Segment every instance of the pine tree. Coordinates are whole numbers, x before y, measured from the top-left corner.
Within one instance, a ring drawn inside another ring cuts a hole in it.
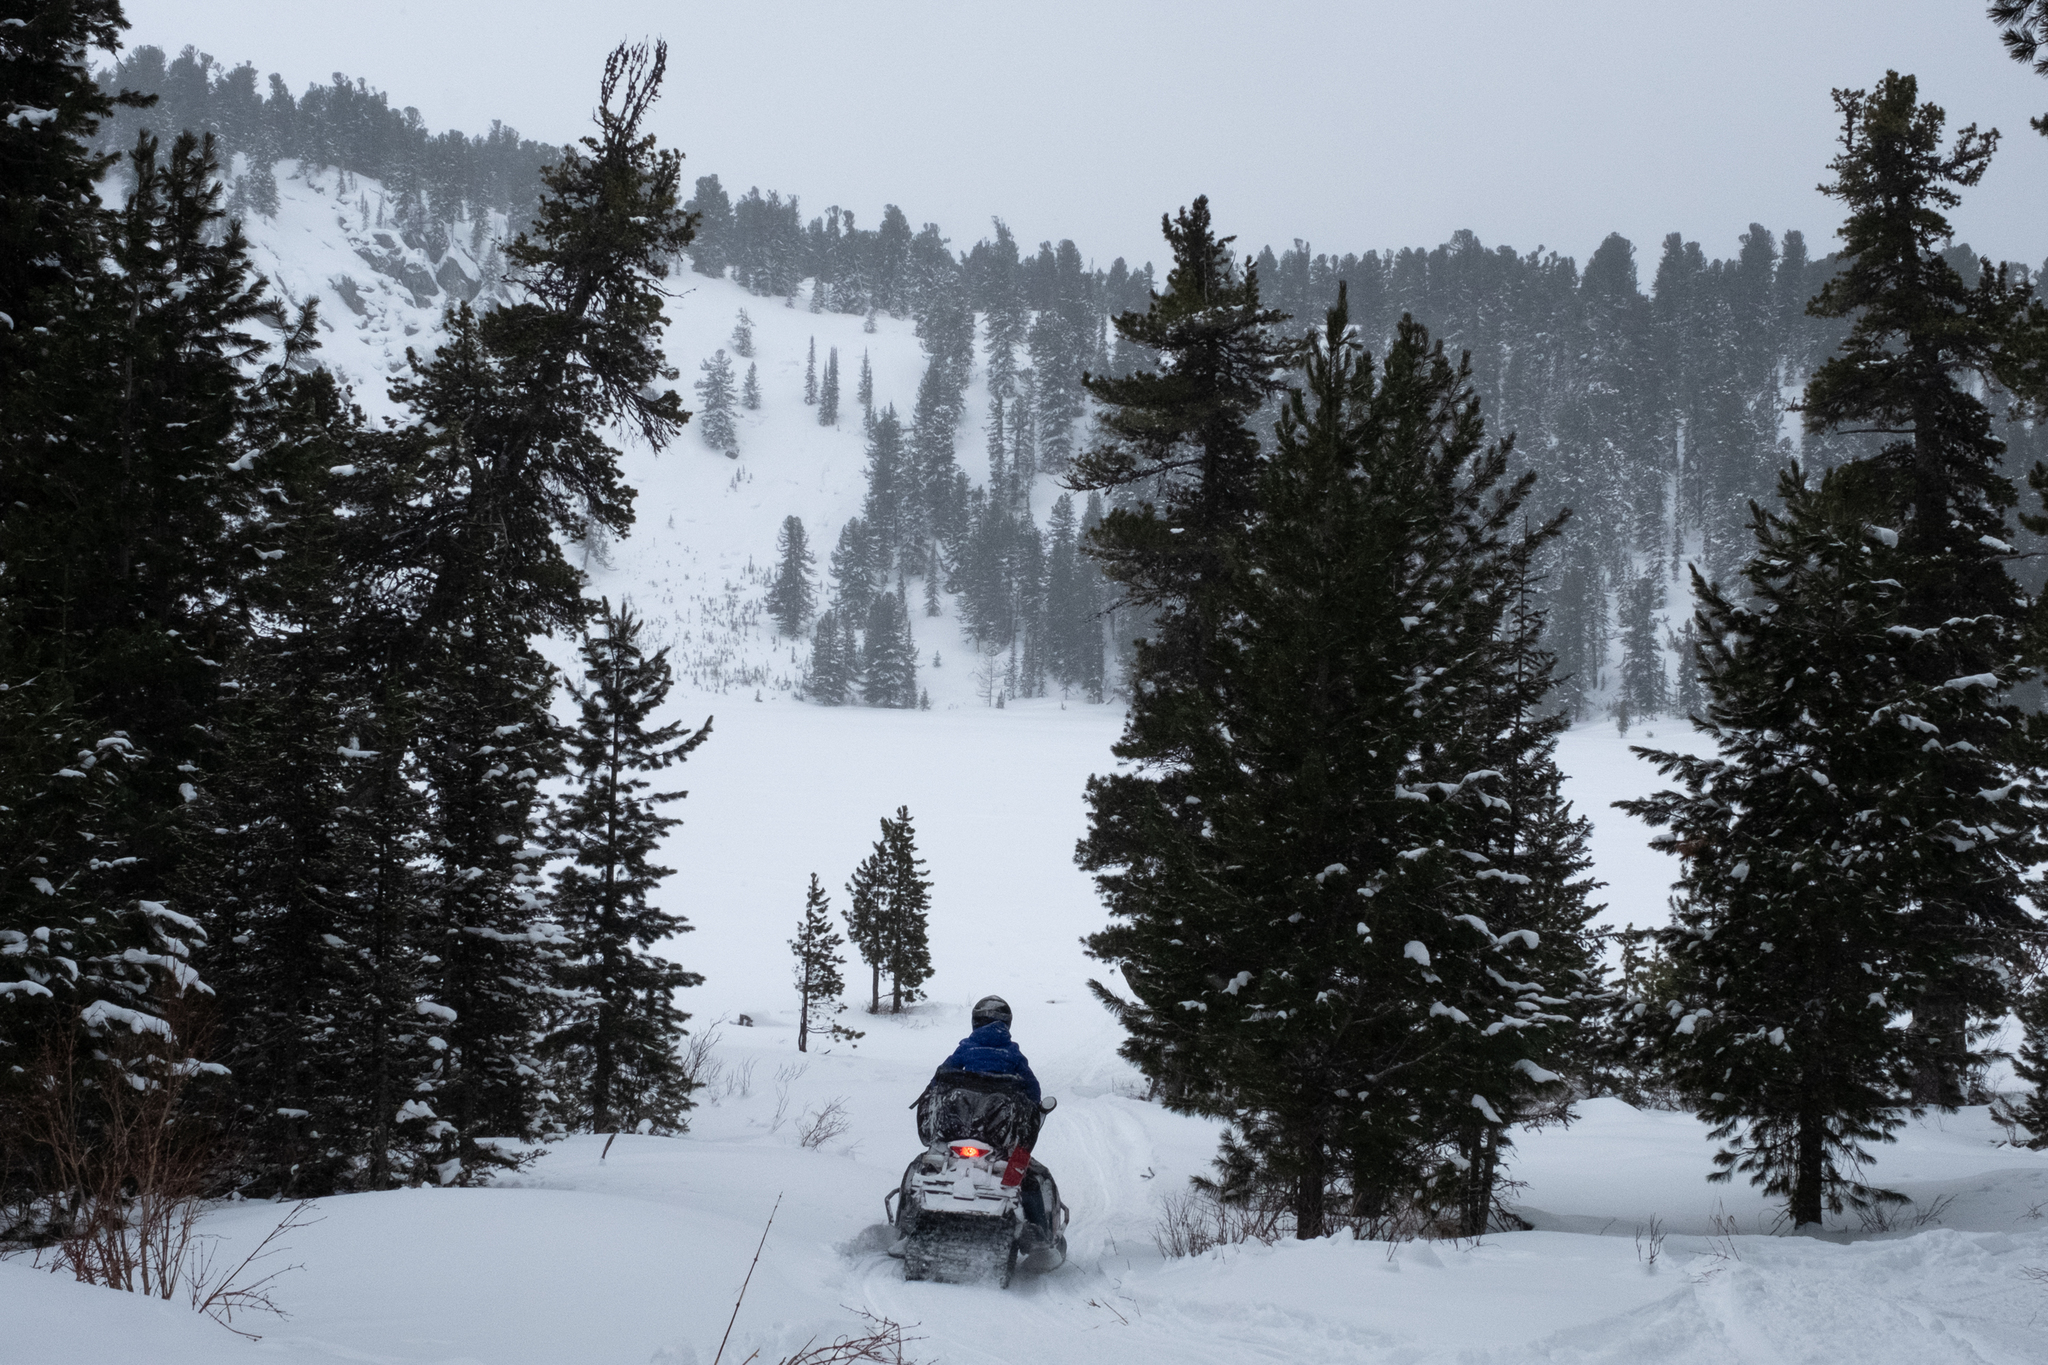
[[[920,499],[911,452],[906,450],[901,424],[892,404],[879,415],[867,447],[867,489],[862,515],[871,544],[870,567],[878,579],[896,565],[898,551],[907,548],[916,534]]]
[[[907,807],[899,807],[894,818],[881,819],[881,836],[846,886],[851,899],[848,915],[849,937],[871,970],[871,1014],[880,1012],[882,974],[890,975],[892,1014],[919,998],[919,988],[932,973],[927,934],[931,884],[915,848],[914,833]]]
[[[1669,691],[1655,625],[1655,613],[1663,603],[1663,577],[1654,564],[1633,578],[1624,593],[1621,626],[1623,654],[1619,690],[1615,706],[1616,722],[1625,733],[1632,720],[1661,715],[1669,704]]]
[[[741,405],[749,411],[757,411],[761,408],[762,398],[758,378],[758,371],[756,363],[750,363],[741,391]]]
[[[584,684],[570,689],[580,708],[580,724],[571,738],[575,792],[562,801],[553,824],[556,840],[571,861],[557,873],[552,916],[567,938],[556,979],[563,990],[539,1050],[551,1065],[558,1106],[572,1131],[611,1131],[644,1123],[659,1131],[681,1131],[693,1083],[680,1067],[679,1046],[687,1016],[675,1004],[675,990],[701,984],[702,977],[651,951],[656,944],[690,930],[686,919],[649,902],[661,882],[673,872],[651,861],[663,836],[682,822],[658,811],[685,793],[653,791],[648,775],[682,762],[711,735],[710,720],[692,733],[680,723],[652,726],[651,717],[666,701],[673,680],[665,649],[646,656],[639,645],[641,623],[628,606],[605,603],[595,629],[583,642]]]
[[[828,570],[833,583],[832,600],[843,612],[864,617],[877,589],[882,569],[868,522],[861,517],[853,517],[844,524],[829,560]]]
[[[840,970],[846,960],[839,950],[845,943],[829,916],[829,900],[814,872],[810,878],[803,918],[790,945],[795,961],[794,982],[799,994],[798,1050],[804,1052],[814,1031],[835,1042],[856,1040],[865,1035],[840,1023],[836,1016],[844,1011],[844,983]]]
[[[1918,103],[1914,80],[1891,73],[1875,92],[1837,91],[1844,126],[1829,192],[1848,204],[1844,265],[1809,306],[1816,316],[1856,316],[1841,350],[1810,379],[1803,407],[1810,431],[1878,425],[1898,437],[1871,458],[1838,465],[1815,483],[1796,466],[1780,480],[1781,513],[1753,512],[1754,556],[1743,571],[1751,602],[1694,579],[1712,758],[1647,754],[1683,786],[1623,807],[1671,830],[1658,844],[1687,854],[1671,927],[1658,935],[1672,967],[1667,999],[1634,1002],[1677,1021],[1649,1041],[1724,1144],[1713,1179],[1741,1173],[1786,1199],[1795,1225],[1819,1224],[1825,1210],[1892,1196],[1864,1185],[1860,1168],[1900,1122],[1901,1102],[1960,1104],[1973,1025],[2008,1008],[2007,976],[2027,924],[2019,903],[2023,869],[2041,858],[2039,822],[2018,799],[2040,766],[2009,690],[2019,681],[2017,591],[2007,576],[2004,513],[2015,501],[1985,409],[1964,376],[1996,370],[2017,294],[1994,272],[1970,289],[1939,255],[1958,188],[1976,183],[1992,145],[1971,128],[1944,153],[1939,109]]]
[[[550,966],[541,940],[539,782],[561,767],[560,736],[548,708],[554,673],[530,642],[538,634],[581,625],[587,608],[561,546],[599,528],[617,535],[631,523],[630,499],[604,431],[623,427],[659,450],[686,419],[659,348],[666,267],[689,242],[690,224],[678,201],[680,158],[641,134],[640,125],[665,73],[666,47],[619,47],[606,62],[597,131],[546,173],[547,192],[531,228],[507,248],[521,283],[521,298],[480,317],[465,304],[450,312],[444,346],[392,392],[416,418],[380,442],[381,480],[367,521],[383,530],[382,553],[408,555],[379,580],[412,597],[399,608],[412,621],[401,640],[417,695],[417,732],[405,738],[430,805],[425,826],[431,854],[406,938],[431,956],[433,1005],[449,1017],[429,1073],[384,1079],[410,1089],[402,1109],[432,1124],[439,1180],[518,1159],[478,1137],[538,1135],[544,1115],[533,1044]],[[373,1150],[369,1179],[385,1179]]]
[[[1212,598],[1216,635],[1139,648],[1140,679],[1168,677],[1157,656],[1215,679],[1208,687],[1140,690],[1117,754],[1131,769],[1089,782],[1090,829],[1078,853],[1107,900],[1113,923],[1087,940],[1090,954],[1119,967],[1131,996],[1095,987],[1129,1032],[1120,1052],[1158,1082],[1168,1106],[1232,1121],[1218,1161],[1226,1194],[1283,1197],[1300,1238],[1323,1235],[1333,1193],[1358,1217],[1381,1219],[1449,1185],[1477,1114],[1495,1151],[1523,1086],[1543,1080],[1569,1019],[1530,1006],[1559,995],[1536,961],[1542,933],[1496,906],[1491,881],[1535,874],[1492,867],[1502,771],[1477,764],[1503,746],[1473,721],[1474,698],[1501,684],[1501,628],[1519,568],[1557,526],[1516,530],[1533,475],[1509,481],[1507,443],[1486,443],[1468,373],[1406,318],[1380,367],[1360,351],[1342,289],[1282,415],[1271,465],[1238,497],[1260,516],[1230,544],[1236,569]],[[1541,769],[1542,744],[1523,739],[1518,757]]]
[[[840,393],[839,369],[836,347],[830,349],[818,400],[818,423],[823,426],[833,426],[837,425]]]
[[[724,278],[729,267],[736,263],[734,208],[729,195],[715,174],[696,179],[693,196],[684,207],[695,216],[694,231],[689,250],[692,269],[701,274],[720,279]],[[751,351],[738,351],[742,356],[751,355]]]
[[[929,618],[942,615],[942,604],[940,593],[941,570],[939,564],[937,545],[931,548],[924,577],[923,598],[924,614]]]
[[[1256,270],[1235,271],[1228,253],[1230,239],[1215,236],[1205,196],[1161,225],[1175,255],[1165,294],[1154,297],[1147,314],[1125,313],[1114,320],[1119,335],[1162,356],[1161,371],[1090,379],[1085,387],[1106,409],[1099,421],[1105,438],[1076,459],[1071,486],[1077,490],[1111,490],[1163,482],[1168,490],[1160,502],[1112,508],[1090,538],[1091,553],[1133,602],[1160,613],[1155,668],[1169,669],[1176,653],[1187,660],[1180,675],[1195,667],[1221,622],[1204,600],[1228,583],[1228,549],[1255,510],[1261,448],[1248,420],[1265,399],[1278,354],[1270,331],[1284,316],[1261,306]]]
[[[731,338],[731,346],[734,354],[741,358],[752,359],[755,355],[752,318],[743,307],[738,312],[737,318]]]
[[[874,596],[868,612],[862,662],[862,699],[867,705],[896,708],[915,708],[917,695],[915,646],[909,634],[909,625],[901,596],[882,591]]]
[[[873,375],[868,353],[864,349],[857,392],[857,400],[861,404],[863,415],[863,437],[872,435],[875,420]]]
[[[806,364],[804,387],[804,401],[806,405],[816,405],[819,396],[816,358],[815,337],[809,340]]]
[[[789,515],[784,521],[778,535],[778,565],[775,578],[769,589],[767,603],[770,616],[776,621],[781,634],[794,638],[801,633],[803,625],[810,617],[815,599],[811,573],[815,563],[802,522],[797,516]]]
[[[816,703],[834,706],[847,704],[851,687],[848,661],[843,650],[839,618],[833,609],[828,609],[820,615],[815,627],[813,648],[805,681],[805,694]]]
[[[737,459],[738,445],[733,410],[735,396],[731,363],[721,347],[700,365],[703,376],[694,386],[702,405],[697,414],[701,437],[707,446]]]
[[[2030,1146],[2038,1150],[2048,1146],[2048,982],[2037,976],[2029,989],[2017,1002],[2015,1012],[2022,1027],[2022,1043],[2012,1062],[2016,1076],[2035,1087],[2032,1094],[2009,1109],[2012,1117],[2027,1128],[2031,1136]]]
[[[2014,326],[2033,291],[1987,266],[1974,286],[1959,275],[1945,255],[1950,229],[1944,215],[1987,168],[1997,137],[1966,127],[1946,152],[1941,146],[1942,110],[1918,101],[1914,78],[1890,73],[1874,92],[1836,92],[1845,125],[1828,192],[1849,209],[1840,235],[1845,263],[1808,305],[1814,317],[1855,319],[1838,352],[1814,371],[1801,406],[1809,433],[1876,427],[1898,437],[1855,469],[1880,490],[1876,502],[1923,574],[1908,581],[1902,626],[1943,632],[1909,653],[1904,675],[1919,687],[2006,667],[2021,605],[2007,516],[2017,495],[2000,468],[2006,444],[1992,434],[1990,408],[1972,392],[1973,382],[2006,375],[2010,355],[2048,332],[2037,307],[2017,338]],[[1964,1102],[1963,1078],[1970,1065],[1967,1018],[1978,1003],[2001,1015],[2004,988],[1986,963],[2010,956],[2019,911],[2009,898],[1965,888],[1980,875],[1965,866],[1920,899],[1919,931],[1961,955],[1956,981],[1928,980],[1912,1005],[1915,1029],[1934,1042],[1914,1081],[1915,1101],[1950,1106]],[[1948,749],[1967,756],[1941,780],[1960,792],[1975,762],[1987,788],[2001,761],[2036,762],[2009,707],[2012,682],[2004,674],[1987,694],[1983,757],[1971,759],[1970,735],[1949,734]],[[1952,629],[1958,620],[1976,621],[1986,633]]]

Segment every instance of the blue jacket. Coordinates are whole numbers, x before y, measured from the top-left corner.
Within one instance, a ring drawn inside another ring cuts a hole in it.
[[[980,1073],[1018,1076],[1035,1104],[1041,1101],[1041,1090],[1027,1060],[1010,1037],[1008,1024],[999,1020],[977,1028],[958,1045],[942,1066]]]

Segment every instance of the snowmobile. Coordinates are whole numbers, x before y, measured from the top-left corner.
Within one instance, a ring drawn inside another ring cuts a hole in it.
[[[1005,1289],[1019,1270],[1035,1274],[1056,1270],[1065,1261],[1068,1214],[1049,1171],[1029,1155],[1044,1119],[1057,1103],[1051,1096],[1035,1104],[1014,1077],[942,1068],[914,1105],[925,1150],[908,1164],[898,1188],[885,1196],[885,1210],[900,1239],[889,1253],[903,1259],[905,1279],[962,1283],[993,1279]]]

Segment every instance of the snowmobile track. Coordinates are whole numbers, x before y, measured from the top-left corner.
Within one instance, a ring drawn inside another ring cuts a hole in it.
[[[933,1280],[946,1283],[976,1283],[990,1281],[1007,1288],[1015,1268],[1014,1228],[1008,1220],[969,1214],[919,1213],[914,1231],[907,1237],[903,1249],[904,1280]]]

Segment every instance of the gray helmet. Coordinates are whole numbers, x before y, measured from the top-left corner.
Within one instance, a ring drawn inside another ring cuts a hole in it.
[[[995,995],[989,995],[977,1001],[973,1007],[971,1019],[973,1027],[978,1028],[990,1023],[999,1021],[1007,1025],[1012,1022],[1012,1010],[1004,999]]]

